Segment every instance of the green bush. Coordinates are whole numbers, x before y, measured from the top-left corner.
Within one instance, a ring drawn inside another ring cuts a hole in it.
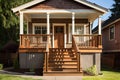
[[[94,75],[92,76],[98,75],[97,69],[96,65],[93,65],[93,66],[87,69],[86,72],[90,75]]]
[[[3,68],[3,64],[0,64],[0,70],[4,69]]]
[[[17,58],[16,58],[13,63],[13,65],[14,69],[18,69],[19,67],[19,62]]]
[[[30,68],[29,70],[30,72],[34,72],[36,70],[34,68]]]

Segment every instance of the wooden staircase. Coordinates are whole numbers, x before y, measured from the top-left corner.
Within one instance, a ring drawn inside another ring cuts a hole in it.
[[[47,70],[45,65],[44,67],[44,70],[43,75],[50,76],[48,75],[52,76],[53,74],[53,76],[57,75],[55,76],[68,75],[66,76],[71,75],[81,75],[81,74],[78,70],[78,59],[77,55],[72,48],[50,48],[49,50],[49,54],[46,56],[48,56],[47,60],[48,58],[47,62],[48,60],[47,66]]]

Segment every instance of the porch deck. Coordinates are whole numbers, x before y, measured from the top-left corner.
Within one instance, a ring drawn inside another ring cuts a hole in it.
[[[82,71],[80,59],[81,53],[101,53],[102,49],[101,42],[101,35],[73,35],[72,38],[72,44],[71,48],[53,48],[52,45],[52,35],[20,35],[20,44],[19,53],[44,53],[45,57],[44,56],[44,60],[43,75],[48,75],[46,76],[53,75],[64,75],[64,73],[69,75],[82,75]]]
[[[52,45],[52,35],[45,35],[35,34],[37,35],[29,34],[23,34],[25,35],[20,35],[20,44],[19,51],[20,53],[25,52],[48,52],[49,50],[49,48],[53,48]],[[71,48],[75,49],[77,52],[84,53],[97,53],[95,52],[101,53],[102,51],[102,43],[101,39],[102,41],[102,36],[100,35],[73,35],[72,40]],[[71,47],[66,47],[69,48]]]

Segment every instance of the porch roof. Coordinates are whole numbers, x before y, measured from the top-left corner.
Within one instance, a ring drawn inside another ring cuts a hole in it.
[[[96,4],[89,2],[86,0],[73,0],[79,3],[92,8],[103,13],[106,13],[108,10],[105,8]],[[48,0],[34,0],[32,1],[27,3],[20,6],[16,7],[12,9],[14,11],[12,12],[17,12],[24,9],[28,8],[35,5],[39,3],[43,3],[41,2],[46,1]]]

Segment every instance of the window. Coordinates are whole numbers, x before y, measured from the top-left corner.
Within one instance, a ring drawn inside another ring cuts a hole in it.
[[[114,26],[111,26],[109,29],[109,33],[110,37],[109,35],[110,40],[114,39],[115,37],[115,31]]]
[[[33,24],[33,29],[34,27],[33,32],[35,34],[47,34],[47,26],[44,24]],[[47,36],[40,36],[39,38],[41,42],[46,42],[47,40]]]
[[[37,34],[47,34],[47,30],[46,26],[39,25],[35,25],[34,28],[34,33]]]
[[[76,25],[75,28],[75,34],[79,35],[80,34],[84,34],[84,27],[79,25]]]
[[[75,27],[75,35],[80,35],[84,34],[84,27],[82,25],[78,24],[76,24]],[[72,25],[69,25],[69,43],[72,42]]]

